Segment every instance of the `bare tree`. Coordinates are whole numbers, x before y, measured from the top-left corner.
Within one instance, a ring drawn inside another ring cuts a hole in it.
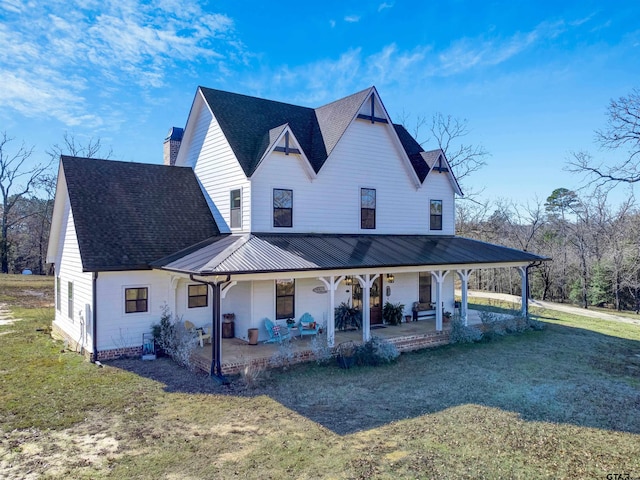
[[[111,148],[103,152],[103,146],[100,138],[90,138],[86,144],[78,142],[74,135],[67,132],[65,132],[63,136],[63,144],[55,144],[46,152],[53,160],[58,161],[61,155],[67,155],[88,158],[96,158],[99,156],[104,159],[110,159],[113,152]]]
[[[590,179],[589,183],[600,187],[609,184],[614,186],[620,183],[632,184],[640,181],[640,90],[634,88],[629,95],[621,97],[617,100],[611,100],[607,112],[607,125],[605,129],[596,131],[596,142],[602,149],[617,153],[626,150],[622,155],[622,161],[611,164],[607,162],[596,162],[592,155],[584,151],[574,152],[568,166],[569,171],[587,174]]]
[[[27,167],[25,163],[31,156],[33,152],[33,147],[27,147],[24,143],[14,152],[8,152],[8,144],[14,139],[7,136],[5,131],[0,136],[0,193],[2,197],[2,215],[0,227],[0,268],[3,274],[9,272],[9,255],[10,245],[8,234],[11,227],[22,220],[28,213],[12,217],[11,213],[19,200],[32,192],[35,184],[50,166],[50,162],[46,164],[37,164],[31,168]]]

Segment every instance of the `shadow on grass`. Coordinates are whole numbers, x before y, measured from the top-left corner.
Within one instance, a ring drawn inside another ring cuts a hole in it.
[[[231,386],[220,386],[206,376],[187,372],[165,359],[149,363],[136,360],[111,362],[112,366],[125,369],[165,384],[168,392],[229,395],[229,402],[236,396],[267,395],[288,408],[341,435],[374,428],[396,421],[442,411],[449,408],[467,404],[480,405],[517,413],[524,421],[555,422],[640,434],[640,346],[640,342],[607,335],[584,329],[549,323],[544,331],[505,336],[494,342],[466,345],[453,345],[402,355],[396,364],[383,367],[341,370],[333,362],[326,366],[311,364],[295,366],[287,370],[264,373],[257,388],[246,390],[240,381],[234,381]]]

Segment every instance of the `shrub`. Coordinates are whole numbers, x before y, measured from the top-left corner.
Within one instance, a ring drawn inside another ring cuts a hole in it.
[[[450,339],[450,343],[454,344],[457,343],[471,343],[481,341],[483,334],[478,329],[470,326],[464,325],[463,321],[459,318],[454,318],[451,323]]]
[[[269,360],[269,366],[276,368],[281,368],[286,370],[291,364],[294,358],[294,354],[292,346],[290,341],[285,340],[280,343],[277,351],[273,354]]]
[[[319,335],[315,335],[311,341],[311,349],[314,355],[317,365],[323,365],[327,364],[332,357],[332,350],[327,344],[325,339]]]
[[[481,311],[480,316],[483,327],[483,331],[482,338],[487,341],[492,341],[506,334],[504,322],[500,315],[491,312]]]
[[[252,389],[256,388],[259,384],[262,377],[265,371],[264,365],[257,363],[248,363],[240,372],[240,377],[242,382],[247,388]]]
[[[379,337],[373,336],[370,340],[358,346],[355,351],[356,361],[358,365],[365,366],[365,365],[376,366],[391,363],[397,359],[400,354],[396,346],[390,342]]]
[[[177,318],[173,321],[171,312],[166,304],[161,307],[162,312],[159,324],[152,325],[152,331],[156,345],[174,360],[179,365],[190,369],[192,368],[191,357],[192,352],[198,342],[197,333],[186,330],[182,318]]]
[[[338,330],[345,330],[348,328],[355,328],[359,330],[362,324],[362,314],[359,309],[351,307],[348,303],[342,302],[339,306],[335,308],[335,328]]]

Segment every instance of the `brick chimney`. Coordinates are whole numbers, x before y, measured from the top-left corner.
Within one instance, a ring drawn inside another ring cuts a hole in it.
[[[175,165],[178,153],[183,136],[184,130],[181,128],[175,127],[171,127],[164,141],[164,164],[172,166]]]

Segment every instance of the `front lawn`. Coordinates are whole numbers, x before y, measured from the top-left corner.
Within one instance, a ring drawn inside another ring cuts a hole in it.
[[[27,288],[20,277],[19,287],[2,290],[5,283],[17,283],[0,276],[0,294],[22,321],[0,327],[0,477],[14,478],[310,478],[601,478],[616,473],[640,478],[640,328],[636,326],[548,312],[535,312],[548,325],[544,331],[504,337],[491,343],[451,346],[402,355],[396,364],[384,367],[341,370],[335,366],[304,365],[262,375],[255,389],[245,389],[237,378],[230,387],[219,386],[203,375],[190,374],[163,359],[152,362],[133,360],[113,362],[101,369],[49,339],[45,328],[53,315],[52,307],[25,300],[24,291],[47,290],[47,284]]]

